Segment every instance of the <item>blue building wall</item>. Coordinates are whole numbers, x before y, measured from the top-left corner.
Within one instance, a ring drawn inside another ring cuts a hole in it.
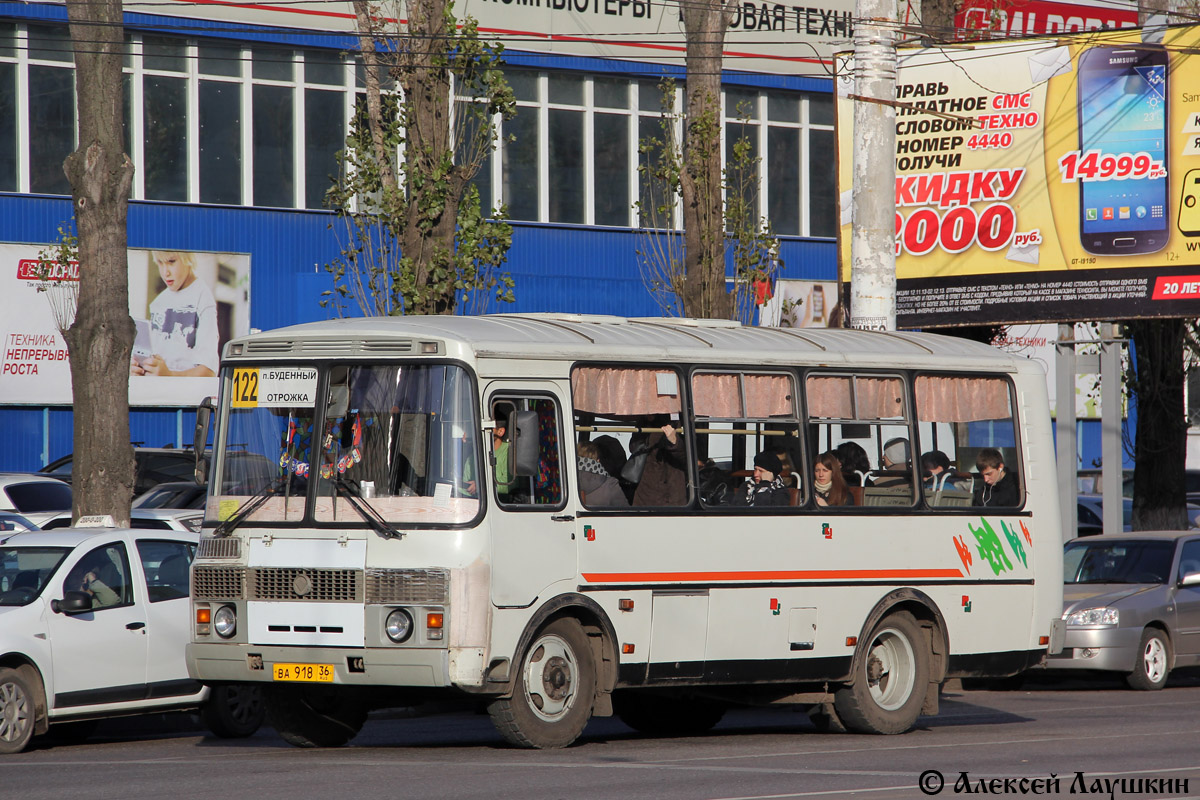
[[[248,253],[251,266],[250,325],[263,330],[331,317],[331,310],[320,307],[321,293],[333,285],[324,267],[340,250],[327,212],[131,202],[128,217],[128,246],[134,248]],[[553,311],[656,317],[662,313],[643,285],[636,254],[643,233],[632,229],[550,225],[516,222],[507,269],[516,281],[514,304],[493,304],[486,310],[520,312]],[[0,470],[32,471],[72,450],[72,413],[68,407],[0,407]],[[0,194],[0,242],[47,244],[55,239],[58,228],[72,217],[69,198]],[[190,409],[141,409],[131,412],[131,440],[150,446],[190,443],[194,414]],[[782,277],[836,280],[836,244],[832,240],[786,239],[781,240]]]

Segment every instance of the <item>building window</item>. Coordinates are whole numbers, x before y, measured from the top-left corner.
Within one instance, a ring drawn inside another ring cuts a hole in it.
[[[30,162],[29,191],[40,194],[71,194],[70,186],[63,169],[63,162],[74,149],[75,124],[74,71],[60,67],[31,64],[28,68],[29,92],[29,113],[27,130],[37,133],[29,137]]]
[[[506,76],[518,100],[517,114],[511,119],[504,121],[502,131],[505,142],[502,152],[502,201],[507,204],[510,219],[536,221],[540,219],[540,126],[541,112],[538,88],[539,80],[536,73],[514,72]]]
[[[15,64],[0,62],[0,191],[16,191],[18,187],[18,134],[16,94],[17,88],[17,68]]]
[[[293,131],[293,89],[289,87],[257,84],[253,88],[253,203],[258,206],[291,207],[294,202]]]
[[[200,202],[218,204],[240,204],[242,200],[242,165],[241,150],[242,128],[241,110],[242,104],[242,86],[237,83],[201,80],[199,84],[199,176]]]
[[[143,124],[145,133],[143,147],[144,195],[146,199],[184,202],[188,200],[187,81],[182,78],[146,75],[143,84]]]
[[[125,145],[136,166],[131,199],[297,208],[323,208],[325,194],[339,174],[338,153],[343,150],[356,95],[350,79],[353,62],[356,88],[363,85],[363,67],[337,51],[266,46],[130,32],[125,53]],[[663,140],[664,112],[678,142],[682,87],[671,109],[657,81],[576,72],[510,68],[505,73],[519,104],[514,119],[493,119],[498,134],[473,180],[485,211],[505,204],[513,220],[602,226],[675,228],[679,223],[678,199],[637,170],[660,159],[662,152],[642,153],[640,143],[651,138]],[[766,216],[780,235],[833,236],[837,232],[832,95],[728,86],[724,91],[723,155],[728,163],[737,140],[745,138],[752,159],[771,164],[769,171],[756,165],[745,176],[743,193],[755,218]],[[66,25],[0,23],[0,191],[70,194],[62,163],[75,147],[75,111],[72,45]],[[471,131],[461,127],[453,132],[457,159],[468,157],[462,148]],[[394,93],[394,80],[382,73],[381,88]],[[478,98],[459,96],[456,111]],[[749,109],[749,120],[739,120],[739,105]]]

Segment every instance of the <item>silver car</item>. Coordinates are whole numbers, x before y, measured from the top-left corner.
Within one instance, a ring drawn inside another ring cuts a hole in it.
[[[1200,531],[1174,531],[1113,534],[1074,539],[1064,546],[1064,614],[1066,637],[1062,653],[1048,657],[1047,668],[1114,671],[1125,674],[1128,685],[1138,690],[1162,689],[1172,668],[1200,664]]]

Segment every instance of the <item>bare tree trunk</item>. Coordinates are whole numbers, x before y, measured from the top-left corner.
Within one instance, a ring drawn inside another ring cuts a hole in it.
[[[683,168],[680,179],[685,247],[685,279],[682,296],[684,314],[688,317],[729,319],[732,312],[732,300],[725,283],[724,219],[722,202],[721,143],[722,118],[720,102],[723,42],[733,14],[724,0],[698,0],[679,3],[686,34],[687,106],[683,146]]]
[[[1135,349],[1137,378],[1133,386],[1137,411],[1132,528],[1136,530],[1181,530],[1187,528],[1185,475],[1187,423],[1183,398],[1185,325],[1182,319],[1134,320],[1127,325]]]
[[[412,0],[408,5],[409,50],[405,57],[411,67],[404,71],[402,85],[409,108],[405,150],[409,183],[408,223],[403,236],[402,253],[413,262],[415,286],[424,287],[436,270],[449,269],[462,189],[466,181],[451,162],[450,133],[450,71],[446,67],[451,30],[447,30],[448,0]],[[406,313],[429,314],[453,314],[456,297],[453,291],[448,294],[436,293],[423,295],[423,300]]]
[[[74,406],[74,519],[85,514],[112,514],[119,525],[128,525],[134,480],[134,461],[129,432],[128,390],[134,326],[128,312],[128,276],[126,228],[127,203],[134,167],[122,147],[123,99],[122,62],[124,44],[122,6],[120,0],[67,0],[70,29],[75,47],[79,148],[67,158],[63,167],[71,184],[79,251],[81,281],[75,320],[64,333],[69,350]]]
[[[956,31],[955,26],[955,15],[963,0],[920,0],[919,21],[924,30],[925,37],[933,42],[945,42],[954,40]]]
[[[388,152],[383,127],[383,115],[379,77],[380,58],[375,44],[379,26],[378,7],[373,6],[365,0],[354,0],[353,4],[360,47],[363,56],[368,121],[375,158],[379,165],[381,182],[385,191],[396,191],[398,184],[393,162],[393,154]]]

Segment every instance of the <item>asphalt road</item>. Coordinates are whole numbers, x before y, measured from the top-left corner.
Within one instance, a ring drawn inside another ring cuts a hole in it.
[[[594,720],[578,744],[560,751],[528,751],[505,748],[486,716],[463,711],[411,718],[375,714],[351,746],[334,750],[302,750],[289,747],[268,728],[248,740],[222,741],[201,735],[186,715],[105,722],[85,745],[39,741],[26,753],[0,758],[0,798],[28,800],[168,798],[172,800],[251,798],[258,800],[348,800],[352,798],[523,798],[619,798],[623,800],[776,800],[815,797],[923,798],[917,781],[932,769],[945,781],[939,797],[965,796],[954,788],[967,774],[972,794],[1040,795],[1109,797],[1105,781],[1125,780],[1112,797],[1200,797],[1200,678],[1173,676],[1171,686],[1160,692],[1140,693],[1108,681],[1035,682],[1015,691],[963,691],[950,687],[943,695],[941,715],[922,719],[914,732],[892,737],[822,734],[802,714],[786,709],[733,710],[711,734],[695,738],[651,739],[636,734],[615,719]],[[1130,791],[1140,779],[1177,781],[1168,791]],[[937,776],[925,775],[928,788],[937,787]]]

